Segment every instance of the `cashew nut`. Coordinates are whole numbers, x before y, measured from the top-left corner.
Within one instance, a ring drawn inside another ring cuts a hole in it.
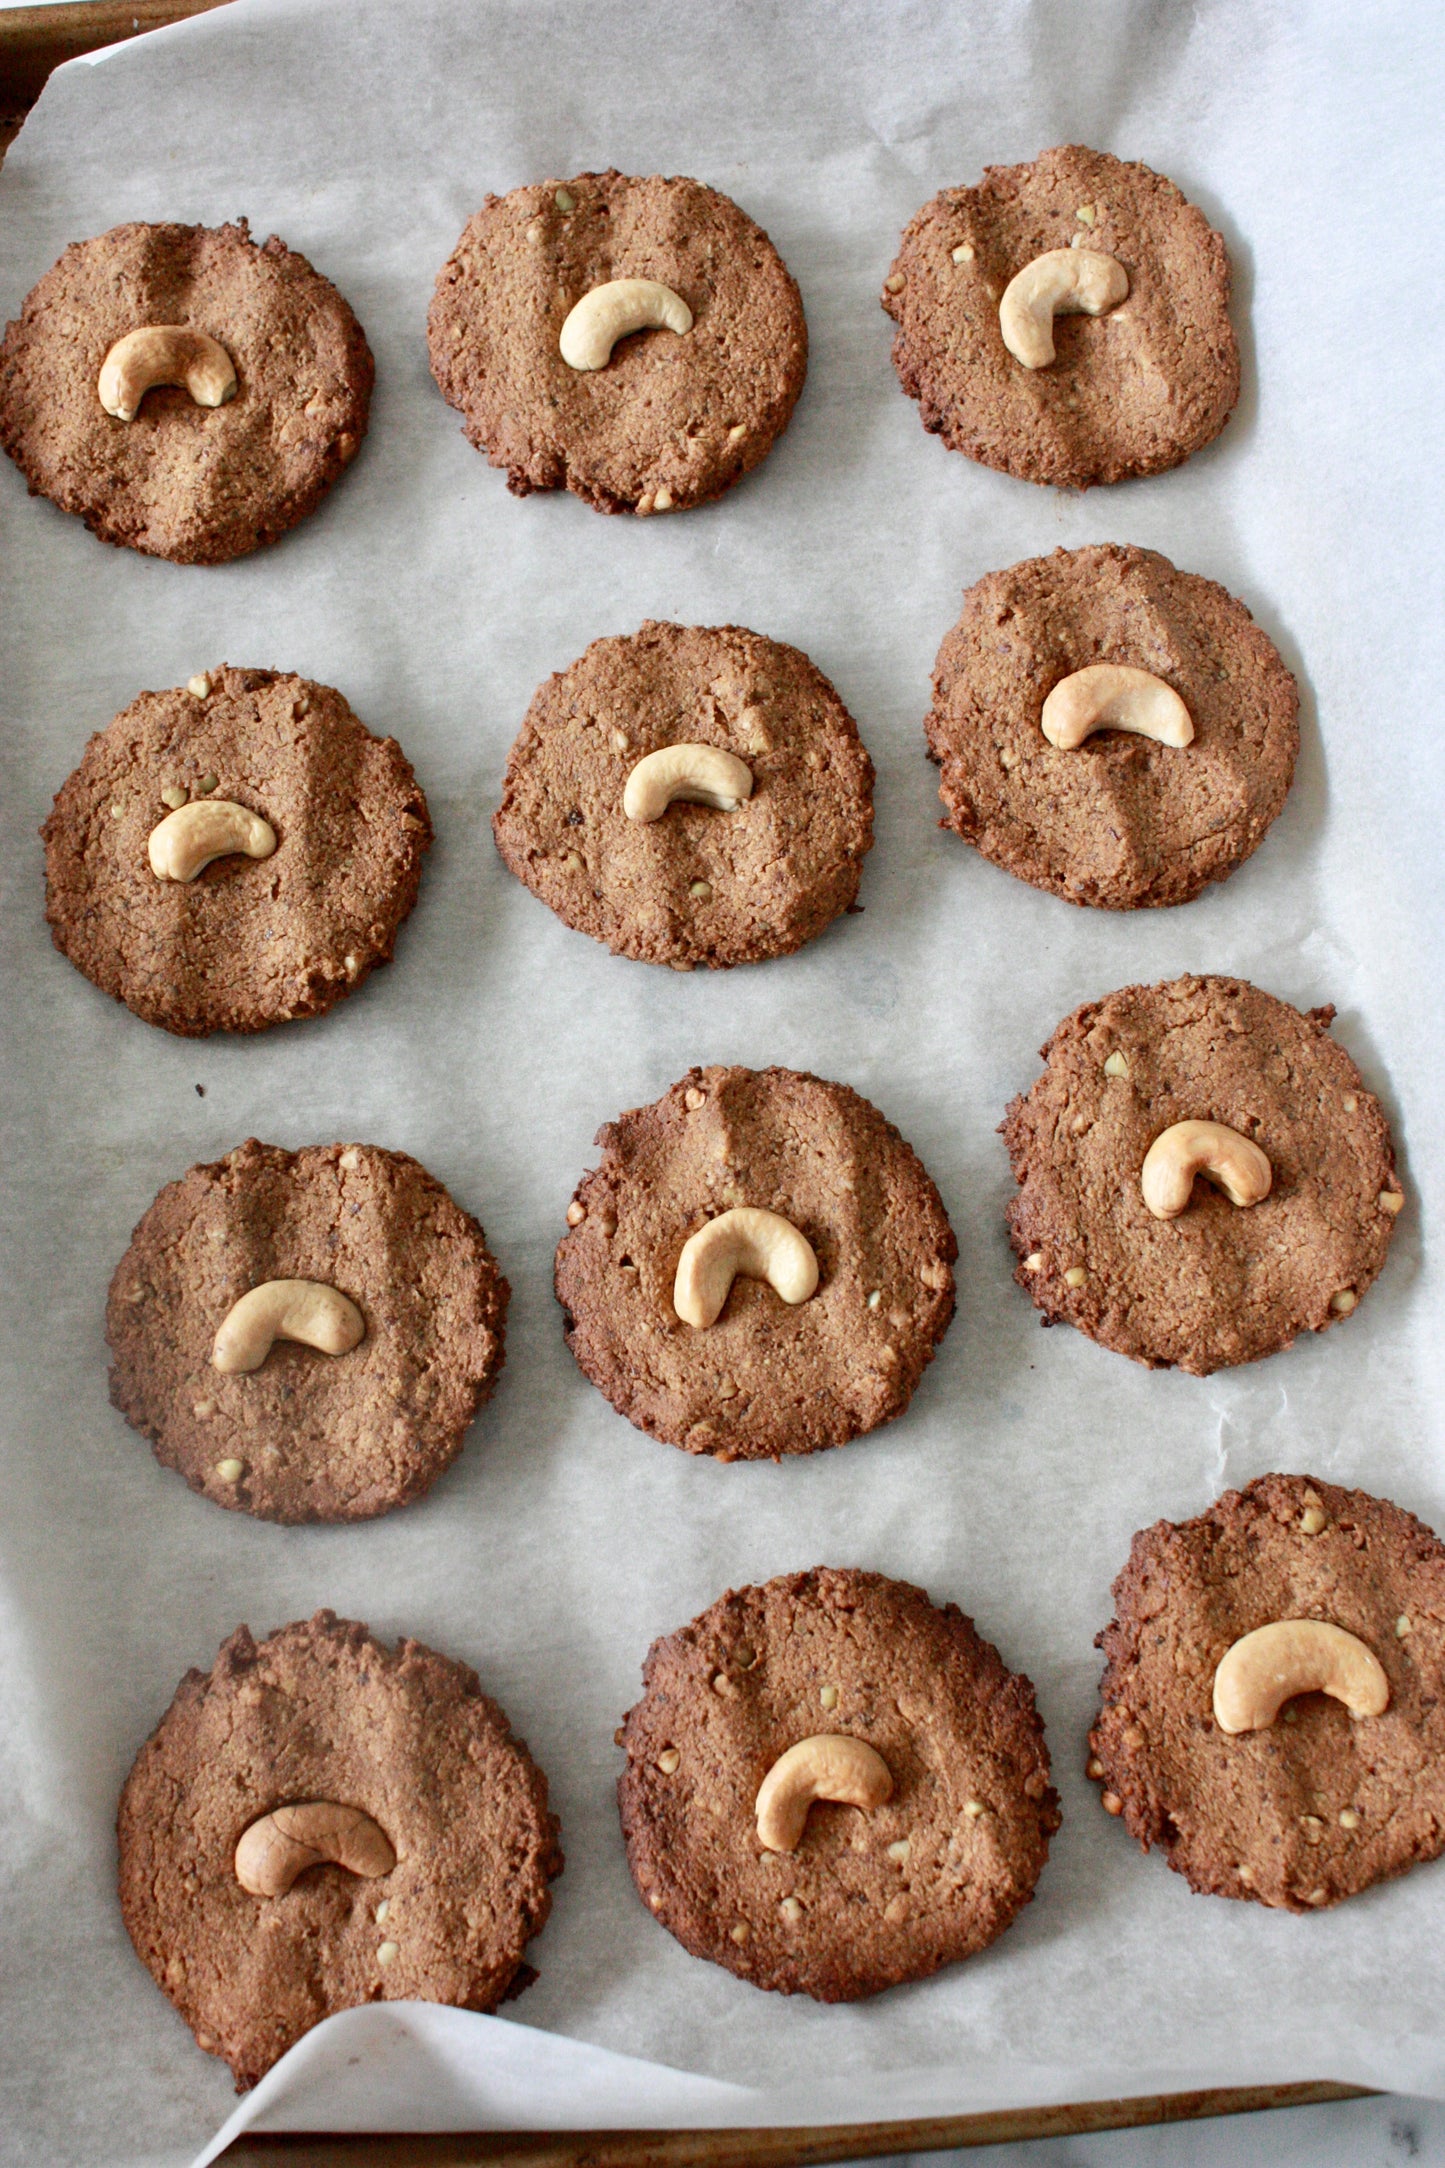
[[[1166,746],[1182,749],[1193,740],[1194,728],[1188,709],[1177,693],[1155,674],[1131,666],[1095,664],[1073,673],[1055,685],[1042,705],[1041,727],[1048,742],[1065,751],[1077,748],[1096,730],[1113,729],[1142,735]]]
[[[346,1354],[364,1338],[365,1323],[357,1306],[331,1285],[305,1280],[269,1280],[251,1289],[234,1304],[214,1336],[212,1366],[224,1373],[250,1373],[262,1367],[276,1339],[298,1342],[330,1355]]]
[[[158,386],[183,386],[197,405],[215,409],[235,397],[238,387],[235,369],[224,347],[203,332],[181,325],[152,325],[130,332],[112,346],[102,365],[97,386],[100,403],[107,413],[125,422],[133,420],[147,391]]]
[[[883,1804],[893,1795],[893,1778],[883,1759],[868,1743],[848,1735],[819,1735],[804,1739],[787,1750],[770,1768],[756,1796],[757,1839],[767,1851],[794,1852],[802,1838],[809,1810],[814,1801],[826,1800],[870,1810]]]
[[[1025,266],[1008,284],[999,303],[1000,330],[1006,348],[1024,366],[1032,370],[1051,364],[1056,359],[1052,325],[1058,313],[1101,315],[1122,303],[1129,293],[1129,279],[1121,263],[1105,252],[1083,248],[1049,250]]]
[[[665,328],[682,335],[690,331],[694,320],[688,302],[666,285],[650,279],[626,278],[607,282],[592,289],[573,306],[561,329],[559,344],[563,360],[576,371],[595,371],[608,365],[615,342],[641,329]]]
[[[254,1896],[276,1896],[286,1893],[301,1873],[318,1864],[334,1863],[359,1876],[373,1880],[390,1872],[396,1864],[395,1849],[379,1825],[362,1810],[328,1801],[315,1801],[277,1808],[250,1825],[238,1841],[234,1859],[235,1873],[243,1888]]]
[[[204,798],[180,806],[163,818],[149,834],[147,855],[156,877],[190,883],[213,860],[240,852],[254,859],[268,858],[277,848],[276,832],[265,819],[233,801]]]
[[[1195,1176],[1200,1174],[1239,1207],[1253,1206],[1268,1196],[1272,1183],[1272,1164],[1260,1147],[1227,1125],[1210,1121],[1190,1120],[1172,1125],[1153,1140],[1141,1169],[1141,1186],[1147,1208],[1156,1219],[1171,1219],[1181,1214],[1189,1203]]]
[[[1345,1704],[1353,1718],[1382,1714],[1391,1700],[1387,1676],[1377,1658],[1364,1642],[1338,1626],[1311,1618],[1267,1623],[1234,1642],[1216,1668],[1213,1690],[1214,1717],[1222,1732],[1234,1734],[1270,1727],[1284,1703],[1305,1692],[1325,1692]]]
[[[684,742],[664,747],[645,756],[630,770],[624,790],[623,809],[628,819],[646,824],[658,820],[674,800],[710,806],[725,812],[733,812],[753,793],[753,774],[744,761],[725,750],[706,743]]]
[[[673,1300],[677,1316],[690,1325],[706,1328],[716,1321],[726,1302],[736,1275],[766,1280],[786,1304],[795,1305],[808,1301],[818,1285],[819,1270],[815,1253],[804,1235],[785,1218],[767,1210],[743,1206],[725,1211],[691,1236],[681,1251],[675,1277]]]

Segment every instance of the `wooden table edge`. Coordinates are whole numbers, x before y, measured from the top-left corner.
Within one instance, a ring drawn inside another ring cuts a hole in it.
[[[1036,2137],[1086,2133],[1367,2097],[1367,2088],[1320,2083],[1214,2089],[941,2118],[806,2129],[609,2132],[541,2134],[475,2133],[408,2135],[252,2134],[236,2140],[223,2157],[228,2163],[289,2168],[468,2168],[473,2162],[520,2168],[803,2168],[805,2164],[972,2147]],[[67,60],[226,4],[228,0],[65,0],[54,6],[26,6],[0,11],[0,162],[52,70]]]
[[[964,2116],[821,2127],[727,2130],[353,2135],[251,2134],[236,2140],[221,2158],[228,2168],[668,2168],[809,2168],[814,2164],[983,2146],[1028,2139],[1077,2135],[1369,2097],[1369,2089],[1326,2082],[1225,2088],[968,2114]]]

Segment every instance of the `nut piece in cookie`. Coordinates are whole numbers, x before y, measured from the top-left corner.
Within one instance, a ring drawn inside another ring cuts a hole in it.
[[[1087,1773],[1102,1786],[1102,1803],[1147,1850],[1156,1844],[1195,1890],[1299,1912],[1322,1909],[1440,1854],[1445,1842],[1445,1547],[1418,1519],[1386,1500],[1306,1476],[1270,1475],[1224,1495],[1203,1515],[1179,1525],[1164,1520],[1137,1534],[1113,1592],[1116,1617],[1097,1639],[1107,1659]]]
[[[538,689],[512,747],[493,831],[502,858],[519,879],[566,923],[634,959],[685,969],[730,967],[795,951],[853,905],[872,838],[874,769],[851,716],[831,685],[800,650],[737,627],[701,628],[648,621],[631,636],[603,638]]]
[[[643,1903],[685,1948],[764,1988],[834,2002],[859,1999],[972,1955],[996,1939],[1031,1898],[1060,1819],[1031,1682],[1010,1670],[955,1605],[935,1606],[921,1589],[861,1570],[820,1568],[727,1593],[692,1623],[654,1643],[643,1667],[644,1694],[617,1735],[628,1761],[617,1790],[629,1866]]]
[[[221,563],[272,542],[309,514],[355,456],[366,430],[375,367],[366,339],[350,307],[332,284],[276,237],[256,245],[243,221],[219,228],[134,222],[70,247],[34,288],[0,346],[0,442],[38,493],[80,517],[101,539],[181,563]]]
[[[1351,1314],[1381,1268],[1403,1200],[1384,1111],[1330,1031],[1332,1007],[1302,1013],[1240,979],[1188,977],[1159,985],[1126,987],[1064,1019],[1042,1052],[1046,1072],[1011,1105],[1001,1128],[1019,1190],[1007,1213],[1018,1279],[1049,1322],[1070,1322],[1101,1344],[1153,1368],[1176,1364],[1198,1376],[1287,1349],[1301,1330],[1322,1331]]]
[[[962,614],[940,646],[925,729],[929,756],[939,765],[946,824],[1001,869],[1075,904],[1114,909],[1181,904],[1228,875],[1255,851],[1284,805],[1299,747],[1297,687],[1290,671],[1243,604],[1215,582],[1178,570],[1158,552],[1107,544],[1054,552],[987,575],[964,593]]]
[[[414,1159],[367,1145],[311,1147],[293,1154],[251,1140],[217,1163],[197,1166],[162,1190],[139,1224],[112,1280],[107,1310],[112,1402],[192,1487],[227,1508],[282,1522],[355,1520],[379,1515],[422,1495],[459,1453],[468,1427],[501,1369],[508,1291],[479,1226]]]
[[[222,665],[173,690],[143,693],[90,742],[41,831],[46,847],[47,915],[55,944],[90,981],[148,1022],[187,1037],[223,1030],[249,1032],[328,1010],[392,956],[398,930],[414,905],[432,829],[425,798],[398,743],[366,730],[339,691],[292,675]]]
[[[505,471],[515,494],[566,488],[600,511],[658,515],[715,498],[762,461],[789,419],[807,368],[807,335],[798,288],[764,232],[727,197],[689,178],[627,177],[611,169],[486,197],[439,275],[427,325],[432,372],[447,403],[460,410],[467,439]]]
[[[988,167],[977,186],[943,190],[910,221],[880,297],[897,326],[893,362],[905,393],[918,400],[924,427],[970,458],[1028,480],[1078,488],[1174,468],[1220,433],[1239,396],[1238,347],[1228,313],[1230,270],[1223,240],[1173,183],[1145,167],[1079,146],[1059,146],[1021,167]]]
[[[584,1372],[622,1415],[655,1438],[724,1460],[791,1457],[844,1443],[903,1413],[953,1314],[955,1240],[936,1187],[909,1146],[876,1108],[845,1086],[789,1070],[695,1067],[656,1103],[624,1114],[597,1134],[603,1160],[577,1187],[556,1257],[555,1284],[570,1348]]]
[[[563,1861],[544,1776],[470,1668],[409,1639],[388,1649],[362,1626],[325,1611],[256,1642],[243,1625],[225,1642],[209,1675],[192,1669],[127,1777],[118,1812],[120,1904],[135,1951],[207,2051],[224,2058],[244,2092],[313,2026],[340,2010],[385,1999],[421,1999],[489,2013],[535,1977],[522,1954],[546,1920]]]

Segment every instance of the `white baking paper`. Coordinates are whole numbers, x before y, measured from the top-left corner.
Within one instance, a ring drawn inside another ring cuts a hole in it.
[[[1307,1919],[1202,1899],[1104,1817],[1082,1771],[1110,1585],[1136,1528],[1273,1467],[1366,1484],[1445,1526],[1438,1276],[1423,1241],[1441,1181],[1439,496],[1438,41],[1429,9],[1303,4],[912,4],[641,0],[243,0],[55,77],[0,173],[0,302],[9,314],[68,241],[130,218],[250,221],[306,253],[353,301],[378,358],[374,421],[361,458],[320,512],[275,548],[221,569],[180,568],[108,548],[0,472],[0,866],[5,898],[4,1490],[0,1574],[4,2138],[16,2160],[181,2164],[230,2113],[230,2089],[132,1957],[114,1902],[113,1803],[132,1757],[177,1685],[243,1619],[259,1632],[325,1604],[473,1662],[548,1770],[569,1856],[531,1990],[498,2021],[400,2007],[342,2018],[302,2045],[240,2111],[267,2128],[851,2120],[1217,2082],[1335,2078],[1445,2095],[1445,1867]],[[991,1951],[933,1980],[847,2009],[768,1997],[683,1953],[634,1898],[619,1842],[613,1737],[649,1643],[735,1584],[822,1561],[880,1568],[961,1603],[1038,1688],[1066,1816],[1033,1906]],[[1211,1381],[1145,1372],[1038,1318],[1012,1282],[1001,1214],[1012,1184],[994,1128],[1059,1017],[1117,984],[1198,969],[1242,973],[1300,1006],[1324,1002],[1395,1124],[1409,1198],[1384,1277],[1346,1327]],[[781,1468],[697,1461],[634,1432],[574,1369],[549,1285],[552,1248],[599,1123],[658,1094],[695,1059],[804,1066],[862,1089],[912,1140],[940,1185],[961,1243],[960,1312],[906,1417],[864,1442]],[[457,1465],[421,1504],[357,1528],[282,1529],[221,1513],[165,1471],[107,1403],[103,1295],[132,1226],[163,1182],[252,1134],[286,1145],[359,1137],[416,1153],[483,1222],[515,1290],[505,1377]],[[87,738],[142,688],[172,685],[220,659],[294,669],[340,686],[369,725],[398,734],[428,790],[439,839],[395,964],[327,1018],[244,1040],[175,1041],[102,998],[49,947],[36,828]],[[1302,681],[1304,747],[1290,803],[1254,862],[1184,910],[1078,912],[1001,874],[942,831],[921,735],[933,656],[967,582],[1024,556],[1100,538],[1148,544],[1243,596]],[[712,976],[628,964],[559,925],[500,865],[487,830],[509,743],[541,678],[646,616],[745,624],[806,648],[854,711],[879,770],[877,839],[855,916],[793,958]],[[649,522],[599,517],[571,498],[512,499],[432,387],[422,329],[434,276],[484,192],[607,165],[703,177],[760,219],[802,284],[813,358],[795,420],[762,469],[715,506]],[[1243,400],[1220,441],[1173,475],[1076,497],[1033,488],[944,452],[895,385],[877,293],[903,222],[930,194],[1066,139],[1140,158],[1174,177],[1228,237],[1245,365]]]

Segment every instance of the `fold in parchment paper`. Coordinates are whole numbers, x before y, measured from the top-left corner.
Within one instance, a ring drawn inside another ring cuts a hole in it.
[[[0,472],[0,858],[7,926],[0,1690],[7,2144],[24,2160],[181,2163],[231,2109],[230,2090],[132,1958],[113,1899],[113,1803],[127,1767],[179,1681],[242,1619],[259,1632],[324,1604],[472,1661],[549,1772],[568,1859],[531,1988],[502,2021],[384,2009],[337,2021],[246,2105],[271,2127],[857,2119],[1229,2080],[1339,2078],[1444,2094],[1445,1866],[1306,1919],[1198,1897],[1103,1815],[1082,1770],[1110,1586],[1137,1526],[1197,1512],[1224,1486],[1276,1466],[1366,1485],[1445,1525],[1438,1293],[1423,1240],[1439,1182],[1440,504],[1424,485],[1442,304],[1432,256],[1434,24],[1403,6],[1368,21],[1332,5],[750,5],[558,0],[240,0],[54,78],[0,174],[0,301],[9,315],[67,242],[126,219],[249,220],[307,254],[353,302],[379,363],[371,437],[322,510],[274,549],[219,569],[179,568],[106,547]],[[636,1695],[646,1646],[734,1584],[823,1561],[875,1567],[959,1602],[1038,1687],[1066,1817],[1033,1906],[985,1956],[864,2006],[781,2002],[684,1955],[633,1896],[615,1818],[613,1729]],[[998,1120],[1060,1016],[1113,986],[1198,969],[1241,973],[1300,1005],[1338,1004],[1337,1033],[1391,1109],[1409,1198],[1386,1271],[1348,1325],[1254,1367],[1204,1380],[1140,1370],[1037,1318],[1010,1278]],[[961,1243],[959,1314],[905,1419],[849,1447],[781,1468],[697,1461],[632,1431],[574,1369],[549,1285],[552,1248],[599,1123],[657,1094],[694,1060],[801,1066],[854,1084],[902,1128],[939,1182]],[[458,1463],[422,1504],[357,1528],[281,1529],[220,1512],[164,1471],[106,1403],[103,1293],[133,1224],[163,1182],[252,1134],[286,1145],[358,1137],[414,1152],[483,1222],[515,1290],[505,1376]],[[101,998],[49,948],[35,830],[87,738],[142,688],[172,685],[221,660],[294,669],[339,686],[371,727],[397,733],[427,789],[440,836],[394,964],[328,1017],[243,1041],[174,1041]],[[1179,911],[1084,913],[1008,879],[943,832],[921,733],[933,656],[967,582],[1025,556],[1103,538],[1147,544],[1242,596],[1301,678],[1305,743],[1290,803],[1253,862]],[[747,625],[806,648],[854,712],[878,767],[878,834],[856,915],[792,958],[716,976],[628,965],[561,926],[503,871],[487,832],[508,745],[541,678],[644,616]],[[432,387],[422,330],[434,275],[485,192],[607,165],[705,178],[764,224],[802,285],[813,357],[797,415],[763,468],[717,505],[664,520],[602,519],[571,498],[511,499]],[[1229,240],[1246,390],[1220,442],[1170,476],[1077,497],[1031,488],[944,452],[895,385],[878,291],[902,224],[934,190],[1071,139],[1144,160],[1176,179]],[[593,2049],[692,2073],[618,2069]]]

